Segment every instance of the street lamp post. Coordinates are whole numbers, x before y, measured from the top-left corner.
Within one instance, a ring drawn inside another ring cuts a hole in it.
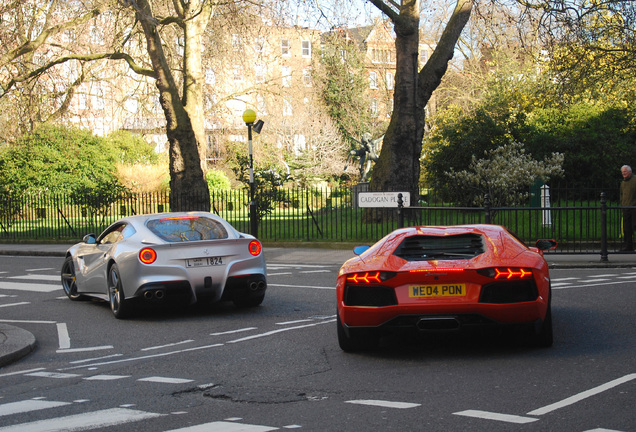
[[[250,218],[250,232],[254,237],[258,237],[258,224],[256,203],[255,196],[255,187],[254,178],[253,161],[252,130],[258,133],[260,133],[264,123],[261,119],[255,123],[256,117],[255,111],[248,109],[243,112],[243,119],[248,129],[248,139],[249,161],[249,172],[250,194],[250,206],[249,210]]]

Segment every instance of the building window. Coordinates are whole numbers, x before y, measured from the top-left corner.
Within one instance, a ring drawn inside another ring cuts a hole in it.
[[[235,65],[234,68],[233,73],[233,77],[234,81],[242,81],[243,79],[243,73],[242,66],[238,65]]]
[[[102,84],[98,82],[93,84],[91,91],[91,104],[93,109],[100,110],[104,109],[104,98],[103,93]]]
[[[265,39],[262,37],[257,37],[255,40],[255,52],[259,53],[263,53],[265,50]]]
[[[392,73],[391,72],[387,72],[386,75],[386,81],[387,89],[389,90],[393,90],[394,88],[394,77]]]
[[[256,64],[255,67],[255,79],[256,83],[264,83],[266,78],[265,67],[265,65],[261,64]]]
[[[311,58],[311,42],[309,41],[302,41],[302,56],[305,58]]]
[[[103,45],[104,43],[103,32],[101,28],[97,26],[93,25],[90,29],[90,39],[92,44],[97,45]]]
[[[370,72],[369,77],[369,85],[371,89],[376,89],[378,88],[377,83],[377,73],[375,72]]]
[[[292,105],[291,103],[287,98],[283,99],[283,113],[282,111],[283,116],[292,116],[293,114]]]
[[[377,116],[378,112],[378,103],[377,99],[371,99],[370,104],[370,111],[371,115],[376,116]]]
[[[312,68],[310,67],[304,67],[303,70],[303,84],[306,86],[311,87],[312,85]]]
[[[289,87],[291,84],[291,67],[287,66],[283,66],[281,69],[282,75],[282,86],[285,87]]]
[[[242,49],[242,43],[240,35],[236,34],[232,34],[232,47],[234,51],[241,51]]]
[[[282,39],[281,42],[281,54],[284,56],[290,56],[291,54],[290,44],[290,40],[288,39]]]
[[[216,77],[214,72],[212,69],[208,68],[205,72],[205,83],[208,85],[215,85],[216,83]]]

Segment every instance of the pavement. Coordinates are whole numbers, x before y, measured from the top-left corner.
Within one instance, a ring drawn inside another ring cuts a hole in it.
[[[330,265],[338,266],[348,259],[354,256],[351,247],[342,248],[337,244],[306,244],[286,246],[270,246],[263,247],[267,264],[296,263]],[[576,254],[546,253],[545,257],[551,269],[601,268],[627,268],[636,267],[636,253],[609,253],[607,261],[602,261],[600,253],[594,254]],[[37,344],[34,336],[29,331],[0,322],[0,368],[19,360],[35,350]],[[0,244],[0,255],[11,256],[63,256],[71,244],[24,244]]]

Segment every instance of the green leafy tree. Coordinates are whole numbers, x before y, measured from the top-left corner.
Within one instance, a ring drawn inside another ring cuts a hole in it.
[[[117,131],[108,135],[106,138],[109,143],[115,150],[118,154],[118,162],[129,165],[140,164],[156,164],[159,160],[159,155],[154,151],[154,146],[146,141],[140,136],[127,131]]]
[[[316,69],[316,79],[321,85],[322,98],[327,109],[329,115],[344,138],[350,140],[350,144],[355,143],[351,138],[361,137],[363,133],[373,132],[373,122],[368,108],[369,104],[366,94],[368,83],[365,73],[364,54],[353,40],[348,38],[345,30],[337,30],[326,34],[323,45],[319,53],[320,67]]]
[[[0,184],[9,192],[19,194],[26,192],[47,190],[58,193],[65,193],[82,188],[104,189],[117,183],[115,163],[117,159],[117,155],[104,139],[96,136],[88,131],[62,127],[42,126],[17,140],[15,144],[3,147],[0,156]]]
[[[547,182],[551,177],[562,175],[562,167],[564,155],[560,153],[554,153],[543,161],[538,161],[525,151],[523,144],[517,142],[513,142],[484,153],[482,160],[474,156],[468,169],[446,174],[455,190],[455,195],[462,205],[483,205],[487,195],[491,205],[496,207],[517,206],[526,202],[529,197],[530,187],[537,179]]]
[[[0,152],[0,187],[9,196],[14,198],[28,194],[36,194],[44,191],[71,196],[72,201],[91,210],[91,214],[103,214],[111,203],[122,196],[127,191],[120,185],[116,175],[116,162],[120,154],[118,148],[109,144],[106,139],[95,136],[89,131],[61,127],[41,126],[32,132],[18,139],[16,143],[2,148]]]

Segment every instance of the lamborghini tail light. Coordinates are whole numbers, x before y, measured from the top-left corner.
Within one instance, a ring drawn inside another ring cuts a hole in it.
[[[488,277],[493,279],[500,280],[523,280],[532,278],[533,274],[532,269],[528,268],[510,267],[494,267],[496,268],[481,269],[477,271],[480,275]]]
[[[360,272],[347,275],[346,280],[348,284],[379,284],[395,276],[395,273],[390,272],[374,271],[367,272]]]
[[[142,263],[146,264],[150,264],[154,263],[157,257],[157,252],[150,248],[143,248],[139,253],[139,258]]]

